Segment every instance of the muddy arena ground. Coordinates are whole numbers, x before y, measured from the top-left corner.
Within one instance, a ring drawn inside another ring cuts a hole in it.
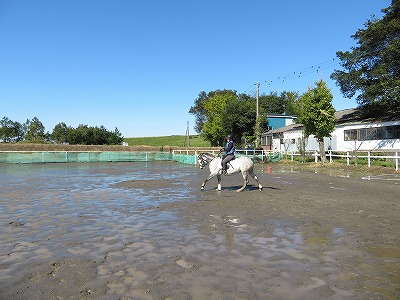
[[[200,191],[201,182],[207,177],[208,171],[172,162],[153,162],[149,163],[115,163],[0,165],[0,299],[233,299],[400,299],[400,179],[398,174],[378,174],[366,176],[299,171],[275,166],[269,174],[265,165],[258,164],[255,171],[264,187],[261,193],[251,180],[248,189],[240,193],[235,192],[242,184],[241,176],[223,177],[221,192],[216,191],[216,179],[209,181],[205,191]]]

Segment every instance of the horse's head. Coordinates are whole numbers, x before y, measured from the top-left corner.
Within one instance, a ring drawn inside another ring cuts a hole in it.
[[[202,169],[206,166],[207,162],[205,159],[203,154],[202,153],[198,155],[198,164],[200,168],[201,169]]]
[[[200,153],[197,158],[198,158],[198,164],[201,170],[202,169],[209,163],[209,162],[215,158],[215,156],[209,153]]]

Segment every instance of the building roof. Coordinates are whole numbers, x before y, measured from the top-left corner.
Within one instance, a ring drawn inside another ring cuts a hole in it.
[[[378,121],[379,120],[374,119],[367,119],[362,117],[361,112],[358,108],[351,108],[349,109],[341,110],[335,112],[336,121],[336,125],[355,124],[360,124],[374,122]],[[304,127],[303,126],[302,124],[293,124],[289,125],[272,130],[263,133],[263,135],[278,133],[286,132],[291,131],[300,130]],[[379,121],[383,121],[384,120],[380,120]]]
[[[362,120],[361,115],[359,109],[355,108],[350,108],[352,109],[348,109],[337,111],[335,112],[335,116],[337,121],[336,124],[350,123],[357,122],[361,122]]]
[[[285,115],[279,114],[267,114],[267,118],[278,118],[291,119],[295,119],[298,117],[296,116]]]
[[[303,126],[302,124],[292,124],[272,130],[268,131],[264,133],[265,135],[268,134],[273,134],[285,132],[291,131],[300,130],[304,127]]]

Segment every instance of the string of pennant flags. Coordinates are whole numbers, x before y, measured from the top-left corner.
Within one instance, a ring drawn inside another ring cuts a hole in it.
[[[318,73],[323,70],[326,69],[339,65],[339,61],[338,60],[334,58],[334,59],[323,62],[319,64],[313,65],[311,67],[305,68],[301,70],[292,72],[284,75],[276,77],[266,80],[264,82],[270,86],[270,85],[275,82],[279,82],[283,83],[288,80],[302,77],[303,76],[314,73]]]
[[[270,87],[275,84],[284,83],[289,80],[298,79],[304,76],[312,74],[319,74],[323,70],[331,68],[340,65],[340,60],[336,58],[332,59],[328,60],[321,63],[312,65],[312,66],[295,71],[282,75],[270,78],[259,83],[260,87],[262,85]],[[244,93],[254,92],[255,88],[253,83]]]

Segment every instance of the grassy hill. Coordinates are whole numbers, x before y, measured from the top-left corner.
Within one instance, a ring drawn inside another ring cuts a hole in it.
[[[148,137],[128,138],[124,138],[124,141],[128,143],[129,146],[134,146],[138,145],[139,146],[144,145],[161,147],[165,146],[188,147],[187,136],[181,135],[173,135],[169,136]],[[190,147],[210,147],[210,142],[205,140],[197,135],[191,135],[189,140],[190,144]]]

